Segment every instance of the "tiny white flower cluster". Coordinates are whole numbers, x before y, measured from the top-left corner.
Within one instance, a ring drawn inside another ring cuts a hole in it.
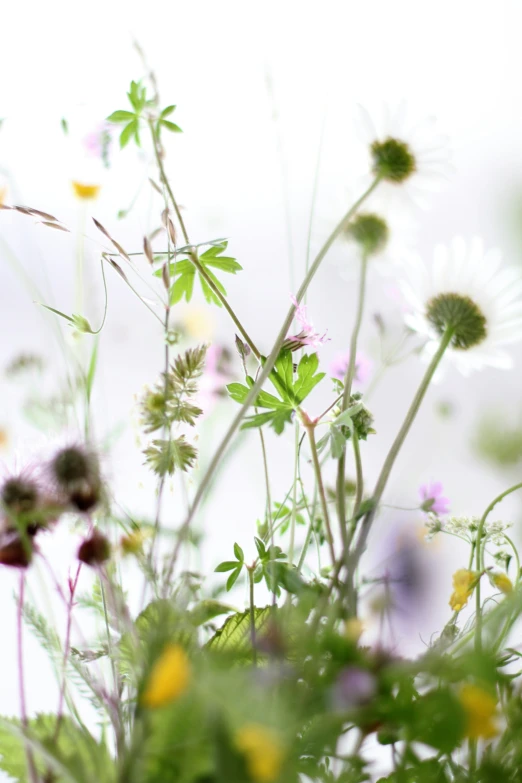
[[[430,512],[427,516],[425,524],[427,531],[426,540],[432,540],[437,533],[442,532],[461,537],[471,541],[478,530],[480,523],[480,518],[473,516],[452,516],[445,521],[441,520],[438,516]],[[484,530],[485,535],[489,539],[496,545],[500,546],[504,541],[504,535],[506,530],[512,526],[512,522],[506,523],[499,520],[485,523]]]

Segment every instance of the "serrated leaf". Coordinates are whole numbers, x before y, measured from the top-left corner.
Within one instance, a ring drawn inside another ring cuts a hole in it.
[[[325,373],[316,373],[318,368],[319,362],[317,354],[304,354],[299,363],[297,370],[297,379],[294,385],[293,390],[299,405],[307,397],[315,386],[325,377]]]
[[[242,613],[238,613],[228,618],[224,624],[206,644],[206,648],[216,651],[227,652],[233,652],[237,654],[245,654],[250,655],[251,645],[251,640],[250,636],[251,630],[250,624],[251,620],[250,611],[248,610]],[[254,608],[255,626],[257,633],[262,632],[271,617],[276,610],[272,606],[268,606],[263,608]]]

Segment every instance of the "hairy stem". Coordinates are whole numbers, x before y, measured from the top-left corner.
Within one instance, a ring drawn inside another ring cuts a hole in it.
[[[349,361],[344,380],[344,387],[341,408],[341,413],[348,408],[350,400],[352,384],[355,377],[356,367],[356,355],[358,339],[363,318],[366,288],[367,266],[367,256],[364,252],[361,263],[356,316],[351,336]],[[346,449],[344,449],[338,463],[337,478],[336,486],[338,519],[344,546],[347,546],[345,489],[345,477]],[[355,439],[355,433],[352,433],[352,438]]]
[[[192,522],[204,495],[213,478],[214,474],[222,459],[224,454],[247,412],[254,402],[273,368],[293,320],[296,307],[292,304],[285,318],[271,352],[267,358],[256,382],[251,388],[243,404],[231,423],[216,451],[198,487],[190,510],[182,526],[179,538],[173,553],[168,573],[170,577],[185,537],[184,535]],[[377,177],[346,214],[328,238],[305,276],[296,296],[296,301],[300,303],[317,272],[324,258],[339,235],[343,232],[350,221],[359,208],[378,185],[380,181]]]
[[[333,538],[326,496],[318,454],[315,440],[314,425],[305,425],[309,439],[315,476],[318,488],[325,525],[327,534],[327,538],[333,567],[335,564],[335,554]]]
[[[377,512],[378,507],[394,464],[415,419],[436,370],[453,336],[453,329],[448,327],[442,336],[439,346],[428,367],[416,393],[400,429],[391,447],[385,460],[376,484],[372,497],[372,508],[364,518],[358,540],[351,558],[351,572],[350,579],[353,579],[353,573],[364,550],[369,533]]]
[[[25,689],[23,642],[23,614],[25,595],[25,573],[21,570],[18,602],[17,609],[17,658],[19,685],[20,715],[23,728],[27,730],[28,724],[28,720]],[[27,743],[25,747],[29,777],[32,783],[37,783],[38,778],[33,753]]]
[[[477,531],[475,558],[476,558],[475,565],[478,572],[482,570],[481,558],[482,546],[482,538],[484,529],[488,516],[497,504],[510,494],[522,488],[522,482],[514,485],[503,492],[492,501],[486,509],[480,521]],[[478,653],[482,648],[482,615],[480,589],[480,578],[476,588],[476,609],[475,632],[475,648]]]

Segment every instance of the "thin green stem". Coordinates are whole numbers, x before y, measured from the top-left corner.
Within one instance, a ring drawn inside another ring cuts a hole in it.
[[[356,491],[352,517],[356,520],[363,496],[364,485],[362,465],[359,442],[356,432],[352,432],[352,442],[355,462],[356,476]]]
[[[330,551],[332,565],[335,565],[335,554],[332,530],[329,515],[328,506],[317,449],[316,445],[314,429],[313,425],[305,426],[309,439],[316,482],[318,487],[324,521],[327,535],[327,539]]]
[[[344,387],[341,408],[341,412],[347,409],[350,402],[352,386],[356,370],[356,357],[357,345],[363,317],[365,300],[368,256],[364,253],[361,260],[360,274],[356,316],[351,335],[349,360],[344,380]],[[345,485],[346,455],[345,448],[338,462],[336,489],[337,499],[337,513],[344,547],[347,547],[348,541],[346,527],[346,508]],[[352,432],[352,439],[355,439],[355,433]]]
[[[255,584],[254,581],[254,567],[249,567],[247,568],[249,580],[249,597],[250,619],[250,629],[252,649],[252,657],[254,666],[257,666],[257,652],[256,637],[255,614],[254,591]]]
[[[522,488],[522,481],[507,489],[495,498],[486,509],[481,519],[477,530],[476,563],[476,570],[480,573],[482,566],[482,541],[483,533],[488,516],[497,504],[510,494]],[[476,607],[475,630],[475,648],[478,653],[482,650],[482,628],[483,622],[480,595],[480,579],[476,587]]]
[[[291,565],[293,564],[295,540],[296,517],[297,507],[297,483],[298,471],[299,449],[299,426],[297,418],[294,425],[295,430],[294,459],[293,490],[291,519],[290,536],[290,540],[288,560]]]
[[[448,327],[441,338],[439,346],[428,367],[416,393],[400,429],[391,447],[385,460],[376,484],[372,498],[372,507],[364,519],[361,530],[354,553],[352,566],[354,569],[361,556],[381,499],[394,464],[415,419],[437,368],[453,336],[453,329]]]
[[[247,412],[254,402],[273,368],[293,320],[296,307],[292,305],[288,311],[272,349],[264,364],[257,380],[250,390],[239,411],[234,418],[216,450],[198,487],[190,510],[181,528],[177,543],[167,572],[170,577],[185,537],[184,533],[188,530],[210,483],[230,443]],[[306,275],[296,295],[296,299],[299,305],[315,276],[323,260],[338,237],[344,230],[358,209],[375,189],[381,180],[377,177],[346,214],[323,245]]]
[[[196,249],[192,249],[189,253],[189,258],[199,274],[204,280],[227,311],[235,325],[259,362],[261,355],[257,347],[248,334],[226,298],[208,274],[199,260]],[[176,200],[165,171],[158,138],[152,120],[149,122],[156,160],[162,181],[175,211],[186,245],[190,244],[188,234]]]

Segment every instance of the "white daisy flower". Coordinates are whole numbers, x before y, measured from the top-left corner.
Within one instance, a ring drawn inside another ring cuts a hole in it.
[[[404,100],[393,112],[387,105],[383,109],[381,115],[375,123],[367,110],[360,106],[357,121],[359,135],[368,147],[372,175],[381,175],[381,181],[367,203],[369,208],[390,207],[418,206],[427,207],[426,192],[439,190],[452,171],[448,139],[436,131],[436,121],[434,116],[419,120],[412,116]]]
[[[426,265],[418,258],[410,261],[408,278],[400,283],[403,293],[411,309],[405,316],[406,323],[414,331],[428,338],[423,357],[428,360],[436,353],[442,335],[449,326],[453,329],[453,336],[444,356],[452,360],[464,375],[487,366],[505,369],[512,368],[512,359],[501,347],[522,339],[522,272],[516,267],[501,267],[501,253],[496,249],[485,251],[481,238],[473,238],[468,245],[461,237],[456,237],[449,247],[442,245],[436,246],[432,265]]]

